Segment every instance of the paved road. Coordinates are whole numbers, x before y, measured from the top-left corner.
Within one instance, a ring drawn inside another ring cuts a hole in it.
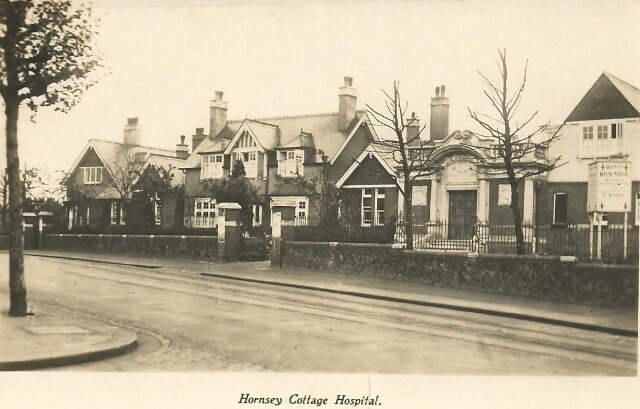
[[[140,346],[133,354],[104,361],[68,367],[61,370],[118,371],[270,371],[451,374],[604,375],[634,375],[636,370],[636,339],[497,317],[289,288],[203,277],[197,274],[167,268],[150,269],[37,257],[26,257],[27,285],[30,298],[50,305],[95,317],[135,330],[139,334]],[[6,263],[6,255],[0,255],[0,263]],[[246,268],[256,268],[255,264],[249,263]]]

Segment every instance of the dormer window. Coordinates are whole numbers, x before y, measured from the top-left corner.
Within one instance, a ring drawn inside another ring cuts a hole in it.
[[[217,179],[223,177],[223,164],[224,162],[222,154],[212,154],[210,155],[202,155],[201,162],[201,179]]]
[[[299,149],[295,150],[282,151],[278,152],[278,175],[284,177],[303,176],[304,166],[304,150]]]
[[[102,180],[102,167],[83,167],[82,170],[83,174],[83,178],[84,184],[100,184]]]

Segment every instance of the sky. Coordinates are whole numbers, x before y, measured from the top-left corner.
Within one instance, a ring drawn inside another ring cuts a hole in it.
[[[358,108],[383,106],[382,89],[390,89],[394,80],[400,81],[401,94],[425,125],[428,121],[430,100],[436,86],[445,85],[450,101],[450,132],[459,129],[479,130],[468,116],[467,108],[489,112],[479,71],[496,80],[498,49],[506,48],[511,75],[518,81],[528,60],[528,81],[520,112],[523,116],[538,110],[537,123],[560,123],[604,70],[640,87],[640,61],[636,38],[640,38],[640,2],[626,1],[543,2],[523,1],[239,1],[94,0],[94,15],[100,19],[96,44],[108,69],[100,73],[100,82],[85,93],[82,101],[67,114],[41,108],[32,123],[26,105],[22,108],[19,129],[21,164],[43,168],[50,172],[67,171],[89,138],[121,141],[126,117],[138,117],[142,128],[142,144],[173,149],[183,133],[189,142],[196,127],[208,128],[209,103],[217,89],[224,92],[230,119],[252,118],[337,111],[339,87],[345,75],[352,76],[358,93]],[[4,143],[0,150],[4,162]]]

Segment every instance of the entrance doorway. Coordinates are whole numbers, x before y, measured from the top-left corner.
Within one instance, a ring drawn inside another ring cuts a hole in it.
[[[453,240],[462,240],[471,239],[473,235],[473,226],[476,220],[477,214],[477,190],[460,190],[458,191],[449,191],[449,214],[448,221],[449,225],[448,232],[448,239]]]

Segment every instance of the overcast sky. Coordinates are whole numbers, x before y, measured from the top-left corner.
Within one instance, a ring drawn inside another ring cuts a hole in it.
[[[229,105],[229,118],[260,117],[337,111],[337,92],[344,75],[352,76],[358,92],[358,107],[382,105],[381,88],[389,89],[393,80],[400,80],[402,94],[423,122],[429,118],[429,101],[437,85],[445,84],[451,105],[450,131],[461,129],[476,130],[467,115],[467,107],[487,111],[478,70],[495,79],[497,48],[506,48],[512,74],[519,74],[528,58],[528,83],[521,113],[539,110],[538,123],[560,123],[604,69],[640,87],[640,61],[637,40],[640,36],[640,2],[586,2],[394,1],[255,2],[94,0],[94,12],[101,20],[97,42],[111,72],[86,93],[81,103],[66,115],[43,108],[32,124],[25,106],[21,112],[19,135],[22,164],[67,170],[89,137],[121,141],[126,117],[140,117],[143,144],[172,148],[183,133],[189,141],[196,126],[208,129],[208,107],[215,90],[223,90]]]

